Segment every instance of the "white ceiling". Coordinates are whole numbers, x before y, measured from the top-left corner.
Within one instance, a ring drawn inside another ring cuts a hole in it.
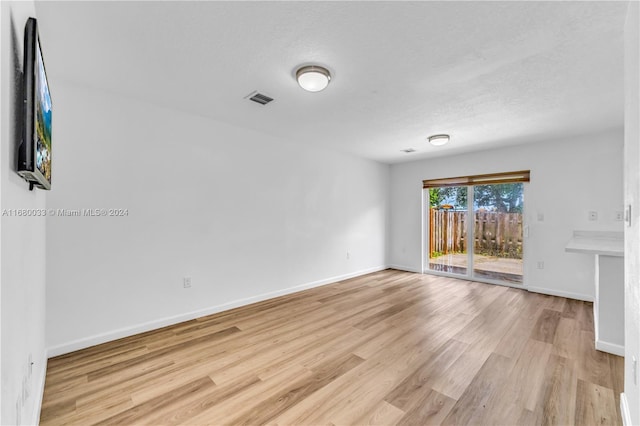
[[[55,80],[62,80],[111,91],[288,139],[297,143],[323,146],[390,163],[599,131],[623,125],[623,29],[627,2],[597,2],[41,2],[36,5],[44,56],[55,102]],[[323,92],[309,94],[298,87],[293,76],[297,66],[310,63],[323,64],[333,72],[332,84]],[[254,89],[276,98],[271,104],[264,106],[242,99]],[[443,147],[431,147],[424,139],[434,133],[450,133],[451,143]],[[418,151],[408,155],[400,150],[412,147]]]

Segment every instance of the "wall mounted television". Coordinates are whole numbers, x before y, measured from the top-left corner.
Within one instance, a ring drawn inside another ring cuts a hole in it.
[[[36,187],[47,190],[51,190],[52,146],[52,109],[51,98],[39,38],[36,18],[29,18],[25,26],[24,51],[24,79],[23,83],[24,103],[24,118],[23,137],[18,149],[18,163],[17,170],[18,174],[30,183],[30,189]]]

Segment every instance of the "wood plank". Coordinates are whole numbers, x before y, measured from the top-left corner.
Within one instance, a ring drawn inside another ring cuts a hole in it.
[[[576,394],[576,388],[577,384],[574,363],[566,358],[560,357],[555,355],[551,355],[547,367],[547,376],[544,382],[545,388],[538,403],[537,411],[542,414],[539,424],[548,425],[566,425],[575,424],[575,401],[571,396]]]
[[[548,343],[553,343],[557,327],[561,317],[561,313],[559,311],[548,309],[543,309],[541,316],[538,319],[531,334],[531,338]]]
[[[567,299],[562,297],[554,296],[548,296],[547,303],[547,308],[551,310],[554,310],[560,312],[564,317],[567,300]]]
[[[233,420],[240,414],[246,413],[262,402],[270,398],[274,395],[281,394],[290,388],[292,382],[311,378],[314,373],[304,368],[297,365],[291,365],[289,368],[281,370],[278,374],[271,377],[267,380],[261,380],[252,385],[245,388],[243,392],[233,393],[230,397],[220,400],[209,408],[201,411],[196,415],[188,419],[185,423],[194,425],[207,424],[217,425],[226,424],[233,424]],[[230,382],[222,386],[232,386],[234,382]],[[250,374],[250,371],[245,374]]]
[[[244,425],[263,424],[268,422],[310,395],[317,391],[360,364],[364,361],[363,359],[351,354],[345,356],[328,362],[316,368],[313,376],[295,381],[279,393],[275,394],[255,405],[251,407],[232,419],[230,423],[237,425]]]
[[[397,424],[400,419],[406,414],[401,410],[383,400],[376,408],[357,420],[354,424],[359,425],[385,426]]]
[[[354,323],[354,327],[364,330],[379,322],[391,317],[414,305],[419,301],[416,300],[411,300],[403,302],[394,305],[380,312],[374,314],[370,316],[355,324]]]
[[[435,352],[422,364],[389,393],[384,397],[386,401],[401,409],[405,410],[415,405],[416,401],[423,399],[423,393],[430,393],[433,391],[429,385],[436,378],[442,376],[442,372],[447,370],[462,354],[470,345],[451,339]]]
[[[615,398],[611,389],[600,386],[578,379],[577,384],[575,420],[576,424],[585,425],[617,425],[621,423],[617,417],[615,405]]]
[[[188,384],[169,391],[160,396],[115,415],[95,424],[99,425],[122,424],[133,424],[142,420],[149,414],[156,412],[161,409],[165,411],[169,405],[180,405],[185,397],[190,397],[215,385],[209,377],[204,377]]]
[[[578,321],[570,318],[563,317],[559,320],[553,342],[553,352],[557,355],[569,359],[575,359],[579,356],[580,346],[576,344],[580,339],[580,325]]]
[[[486,410],[477,415],[484,416],[477,419],[480,423],[494,423],[501,424],[511,422],[522,414],[523,408],[532,411],[536,410],[545,381],[545,373],[552,347],[551,345],[530,338],[519,354],[517,359],[510,363],[505,362],[501,375],[504,379],[501,383],[500,389],[491,395],[485,405]]]
[[[562,318],[576,319],[579,311],[583,303],[580,301],[570,299],[566,299],[566,302],[562,312]]]
[[[569,424],[620,423],[617,395],[623,388],[623,359],[594,350],[592,304],[463,280],[386,270],[215,314],[57,357],[49,361],[41,414],[41,425],[145,424],[158,425],[197,424],[390,424]]]
[[[486,404],[490,399],[494,393],[498,391],[502,383],[506,379],[504,375],[505,365],[511,365],[511,360],[500,355],[495,354],[491,354],[487,359],[464,392],[460,397],[445,419],[441,424],[450,425],[468,424],[479,421],[476,419],[491,417],[485,412]]]
[[[613,389],[614,385],[614,381],[612,380],[611,367],[609,360],[613,355],[596,350],[594,340],[595,340],[593,331],[581,331],[579,334],[579,341],[577,342],[580,348],[577,359],[577,374],[578,378],[590,383]]]
[[[247,374],[232,383],[226,385],[210,387],[208,391],[199,396],[172,408],[170,412],[156,412],[150,413],[143,419],[145,423],[152,425],[177,425],[187,423],[192,419],[214,408],[223,401],[234,398],[247,391],[261,382],[260,379],[250,374]]]
[[[427,392],[425,392],[411,404],[407,406],[406,414],[400,420],[397,425],[401,426],[422,425],[434,425],[441,424],[456,404],[455,400],[439,393],[431,389]]]

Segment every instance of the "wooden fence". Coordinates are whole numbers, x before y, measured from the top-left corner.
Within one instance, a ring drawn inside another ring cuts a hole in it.
[[[475,212],[474,243],[474,253],[486,255],[522,259],[522,238],[523,232],[522,213]],[[430,209],[429,226],[429,250],[430,256],[441,254],[458,253],[465,253],[467,249],[467,212],[446,210]]]

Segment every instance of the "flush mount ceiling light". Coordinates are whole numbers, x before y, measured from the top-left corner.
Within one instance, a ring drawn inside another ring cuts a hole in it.
[[[305,90],[312,92],[319,92],[327,87],[331,79],[331,74],[326,68],[315,65],[300,67],[296,73],[296,78],[300,86]]]
[[[439,134],[437,135],[433,135],[428,137],[428,142],[435,146],[440,146],[444,145],[449,142],[450,137],[446,134]]]

